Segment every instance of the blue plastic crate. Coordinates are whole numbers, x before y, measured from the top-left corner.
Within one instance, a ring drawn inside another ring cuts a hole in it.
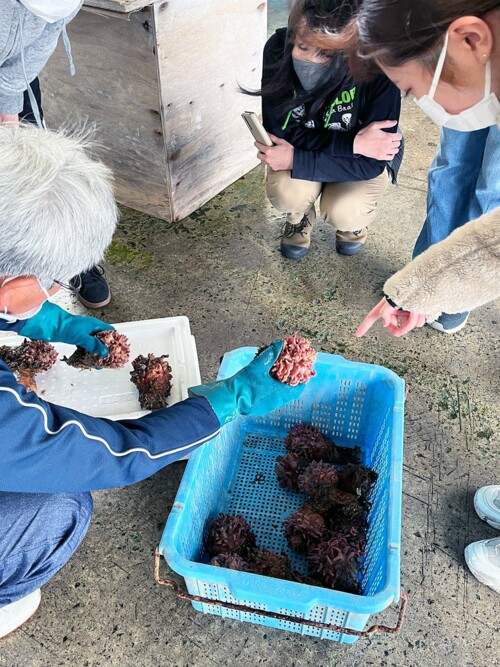
[[[205,598],[229,602],[297,617],[297,622],[284,621],[204,603],[192,603],[196,610],[224,617],[246,621],[345,643],[353,643],[357,637],[305,625],[299,620],[304,618],[358,630],[364,629],[370,615],[381,611],[400,598],[400,545],[402,477],[404,381],[392,372],[379,366],[350,362],[339,356],[319,352],[315,366],[316,376],[310,380],[300,399],[262,418],[240,418],[224,427],[218,437],[195,452],[188,463],[160,543],[160,549],[172,570],[184,576],[188,592]],[[291,426],[302,421],[315,425],[339,445],[361,448],[364,463],[377,471],[378,479],[372,494],[367,547],[362,572],[363,596],[211,566],[203,548],[204,537],[211,521],[221,512],[243,514],[253,528],[260,548],[288,553],[295,569],[305,573],[307,561],[290,549],[283,535],[282,521],[302,506],[305,496],[279,487],[274,469],[277,455],[285,453],[283,440]],[[219,378],[231,376],[253,358],[257,349],[246,347],[225,354],[219,373]]]

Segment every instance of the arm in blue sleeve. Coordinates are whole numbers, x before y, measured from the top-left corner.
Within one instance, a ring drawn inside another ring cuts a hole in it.
[[[292,174],[292,178],[327,183],[358,181],[373,179],[380,175],[386,167],[386,163],[362,156],[358,157],[334,157],[325,152],[299,149],[294,149],[294,156]]]
[[[401,110],[401,94],[398,88],[384,75],[380,75],[372,82],[365,87],[363,105],[360,114],[360,125],[356,129],[345,132],[333,132],[333,140],[330,146],[330,155],[338,157],[354,157],[353,142],[360,130],[377,121],[394,120],[399,122]],[[384,130],[390,133],[395,133],[399,130],[396,124],[395,126]]]
[[[167,465],[183,457],[219,434],[220,424],[208,401],[202,397],[189,398],[169,408],[156,411],[139,419],[118,421],[94,418],[70,409],[48,403],[18,384],[6,365],[0,361],[0,490],[15,492],[81,492],[125,486],[146,478]]]
[[[5,332],[12,333],[16,333],[20,334],[20,330],[22,329],[26,322],[26,320],[17,320],[13,322],[9,322],[1,318],[0,319],[0,331]]]

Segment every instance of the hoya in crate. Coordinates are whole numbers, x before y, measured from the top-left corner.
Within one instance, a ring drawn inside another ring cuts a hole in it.
[[[91,491],[134,484],[214,438],[224,425],[240,415],[264,415],[300,396],[304,385],[293,386],[277,381],[269,374],[284,345],[279,339],[230,378],[190,388],[190,398],[135,420],[113,421],[96,418],[46,400],[19,384],[9,365],[0,360],[0,448],[2,463],[0,474],[0,554],[0,638],[13,631],[32,615],[40,603],[40,589],[67,561],[85,535],[92,513]],[[45,342],[64,341],[106,358],[109,349],[95,334],[114,328],[94,318],[72,315],[50,302],[50,298],[74,276],[100,261],[114,233],[117,217],[110,170],[91,156],[87,139],[81,135],[72,137],[27,126],[0,125],[0,329]],[[31,546],[35,542],[49,545],[42,554]]]

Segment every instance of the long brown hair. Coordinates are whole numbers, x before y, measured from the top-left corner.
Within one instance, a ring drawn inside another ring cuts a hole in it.
[[[376,61],[392,68],[409,60],[417,59],[432,67],[435,65],[441,44],[441,38],[454,20],[464,16],[475,16],[481,18],[494,11],[500,9],[500,0],[363,0],[358,10],[357,16],[339,33],[316,31],[312,43],[319,48],[343,50],[351,55],[351,68],[359,75],[376,66]]]

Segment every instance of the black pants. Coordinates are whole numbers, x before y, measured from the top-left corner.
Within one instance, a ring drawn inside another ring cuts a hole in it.
[[[36,122],[29,96],[27,91],[24,91],[24,98],[23,109],[19,115],[20,120],[29,123],[35,124]],[[30,86],[38,105],[41,119],[43,120],[44,117],[42,107],[40,84],[38,77],[31,82]]]

